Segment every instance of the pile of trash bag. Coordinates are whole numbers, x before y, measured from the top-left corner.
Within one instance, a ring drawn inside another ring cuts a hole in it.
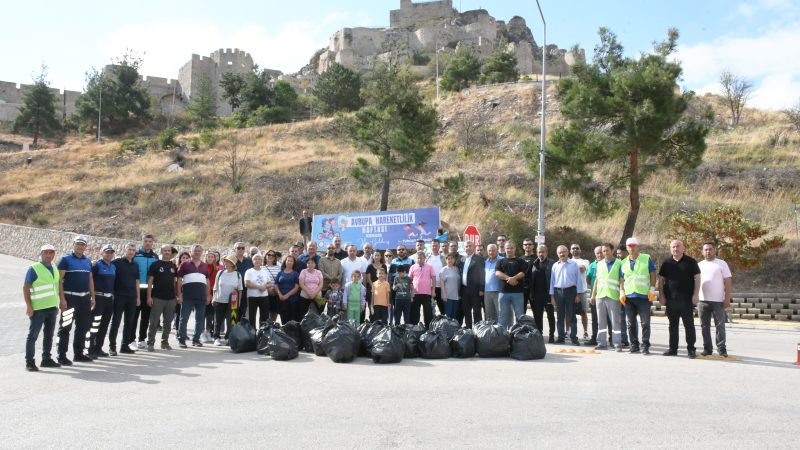
[[[302,342],[298,342],[303,350],[307,352],[313,352],[314,350],[313,344],[311,340],[311,331],[317,328],[323,327],[331,320],[326,314],[317,314],[316,312],[309,310],[300,322],[300,326],[302,334]]]
[[[426,331],[424,325],[420,324],[411,325],[407,324],[397,326],[402,332],[404,337],[405,347],[404,358],[415,358],[419,356],[418,346],[419,344],[419,339]]]
[[[493,321],[482,321],[474,324],[473,329],[476,335],[476,350],[480,357],[506,357],[509,355],[510,341],[510,335],[507,329]]]
[[[388,326],[381,329],[374,337],[371,343],[371,354],[373,362],[378,363],[398,363],[402,361],[405,351],[405,345],[404,332],[400,328],[392,326]]]
[[[450,349],[447,337],[442,331],[426,331],[419,339],[418,349],[420,357],[427,359],[444,359],[450,357]]]
[[[264,355],[269,355],[269,342],[270,332],[274,329],[280,329],[280,326],[274,322],[270,321],[265,321],[267,322],[262,322],[256,334],[256,349],[257,353]]]
[[[471,329],[463,328],[456,331],[455,335],[449,340],[451,356],[457,358],[471,358],[475,356],[476,352],[476,333]]]
[[[288,321],[287,323],[282,325],[281,330],[294,340],[299,350],[303,345],[303,334],[301,330],[301,325],[296,321]]]
[[[256,331],[247,318],[241,318],[231,330],[229,336],[229,344],[233,353],[240,353],[256,351],[257,344],[256,341]]]
[[[379,320],[372,322],[368,321],[360,325],[357,330],[360,337],[360,346],[358,356],[370,356],[373,339],[378,334],[386,327],[386,322]]]
[[[274,328],[269,331],[268,345],[270,357],[274,360],[285,361],[297,358],[299,353],[297,341],[282,329]],[[298,332],[299,330],[299,323],[298,325]]]
[[[441,331],[445,335],[448,340],[452,339],[455,334],[460,328],[459,322],[456,320],[444,315],[438,315],[430,322],[429,330],[434,331]]]
[[[511,348],[510,357],[519,360],[528,360],[543,359],[546,354],[546,348],[543,336],[538,329],[529,325],[519,322],[512,327],[510,332],[511,338]]]
[[[322,338],[321,345],[325,353],[333,362],[340,363],[352,362],[356,357],[358,353],[360,345],[360,337],[352,321],[336,321],[333,327],[328,330]]]

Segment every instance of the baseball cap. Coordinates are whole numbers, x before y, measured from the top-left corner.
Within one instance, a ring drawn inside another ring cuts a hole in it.
[[[638,240],[634,237],[631,237],[626,240],[626,246],[638,246],[639,244]]]
[[[294,245],[294,247],[302,249],[306,247],[305,246],[304,247],[303,242],[297,241]]]
[[[86,244],[87,242],[87,238],[83,235],[78,235],[73,239],[73,243],[82,243]]]
[[[105,244],[101,249],[102,252],[104,253],[108,251],[115,252],[115,251],[112,244],[108,243],[109,244]]]
[[[55,247],[54,246],[50,244],[45,244],[47,245],[43,245],[40,249],[40,253],[46,251],[55,251]]]

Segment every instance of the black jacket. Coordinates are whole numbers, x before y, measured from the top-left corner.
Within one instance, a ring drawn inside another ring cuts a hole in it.
[[[465,269],[467,272],[467,286],[462,288],[475,295],[484,290],[485,278],[485,262],[484,258],[477,254],[473,254],[468,267],[464,267],[466,256],[462,256],[458,264],[460,272],[463,274]]]
[[[538,256],[530,265],[529,269],[530,273],[530,281],[529,283],[530,295],[534,296],[538,291],[541,295],[545,295],[549,299],[549,289],[553,264],[554,266],[555,261],[549,258],[545,258],[545,259],[540,266],[539,262]],[[544,270],[544,286],[537,285],[537,274],[543,270]]]

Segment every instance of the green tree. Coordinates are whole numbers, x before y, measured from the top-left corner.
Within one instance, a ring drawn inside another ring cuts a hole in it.
[[[291,122],[292,118],[292,112],[298,101],[298,95],[288,82],[284,80],[278,80],[272,89],[272,93],[270,97],[273,100],[268,104],[262,105],[250,114],[247,124],[251,126],[256,126],[277,123],[284,123]]]
[[[468,46],[460,46],[450,58],[440,80],[440,87],[446,91],[459,91],[468,87],[472,83],[477,81],[480,75],[481,65],[473,49]]]
[[[519,78],[519,73],[517,69],[517,58],[513,53],[504,48],[505,46],[501,44],[495,52],[488,58],[483,67],[480,79],[481,84],[488,84],[510,82],[515,81]]]
[[[226,73],[222,75],[219,85],[222,89],[222,98],[228,101],[232,111],[235,111],[241,104],[241,94],[246,82],[243,75],[234,73]]]
[[[327,115],[338,112],[356,111],[363,105],[360,95],[361,85],[361,77],[353,71],[338,63],[333,63],[327,70],[320,75],[318,80],[312,91],[318,101],[321,113]]]
[[[706,242],[714,243],[719,257],[727,262],[733,273],[738,269],[751,269],[761,267],[764,255],[768,252],[783,247],[787,240],[781,236],[762,239],[770,232],[764,225],[751,221],[744,217],[742,210],[735,207],[719,206],[709,211],[698,211],[691,215],[683,214],[677,214],[670,219],[671,230],[670,237],[674,239],[679,239],[683,241],[689,254],[701,257],[702,245]]]
[[[365,106],[352,116],[340,116],[339,120],[343,122],[344,126],[355,145],[366,150],[378,159],[378,167],[373,167],[365,158],[358,158],[357,166],[351,170],[351,175],[364,187],[381,186],[380,211],[387,210],[391,183],[394,180],[410,180],[406,175],[422,169],[435,150],[437,123],[436,111],[431,105],[424,102],[407,69],[396,65],[382,64],[374,70],[372,79],[368,81],[363,91]]]
[[[87,81],[86,90],[76,101],[76,115],[79,122],[91,125],[96,124],[99,109],[103,120],[108,123],[112,130],[118,130],[128,122],[149,117],[150,98],[146,88],[141,84],[138,71],[142,63],[141,58],[134,56],[131,52],[127,52],[121,57],[116,60],[102,72],[94,69],[87,73]]]
[[[203,75],[198,82],[197,88],[187,109],[187,113],[194,126],[198,129],[203,129],[214,128],[216,124],[217,96],[209,76]]]
[[[14,121],[12,129],[14,133],[27,133],[33,136],[33,145],[36,146],[40,136],[49,136],[61,129],[61,124],[56,114],[55,106],[56,102],[55,96],[50,89],[46,78],[47,74],[47,67],[43,65],[40,74],[33,79],[34,83],[33,87],[24,94],[22,107]]]
[[[270,106],[274,104],[275,98],[273,89],[270,87],[268,78],[265,72],[259,72],[256,67],[253,71],[244,75],[244,82],[240,95],[241,104],[240,109],[245,116],[249,116],[254,111],[263,106]]]
[[[573,77],[564,78],[559,82],[557,95],[563,116],[568,120],[567,126],[555,126],[546,154],[549,177],[559,189],[578,192],[596,212],[601,213],[616,205],[615,194],[627,189],[629,210],[620,241],[624,242],[634,231],[640,207],[640,185],[650,176],[661,170],[685,171],[699,165],[706,147],[705,140],[712,118],[709,109],[693,101],[693,92],[681,93],[677,91],[677,83],[682,71],[680,64],[670,57],[674,52],[678,36],[677,30],[669,29],[668,40],[655,45],[654,53],[640,55],[637,59],[622,57],[622,48],[614,34],[605,28],[599,30],[601,44],[596,47],[593,64],[579,63],[572,67]],[[521,147],[533,173],[538,173],[538,153],[530,142]]]

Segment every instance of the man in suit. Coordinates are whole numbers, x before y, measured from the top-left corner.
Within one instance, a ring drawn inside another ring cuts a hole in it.
[[[481,306],[481,299],[483,295],[485,279],[485,266],[483,257],[479,255],[475,254],[475,247],[473,242],[467,241],[465,244],[465,254],[461,259],[459,266],[462,278],[461,295],[462,308],[464,315],[464,321],[468,329],[471,328],[474,322],[482,321]]]
[[[550,301],[549,288],[552,269],[554,261],[547,257],[548,248],[544,245],[539,245],[537,249],[537,258],[532,261],[529,268],[530,272],[529,285],[529,300],[537,328],[544,336],[543,325],[543,315],[545,311],[547,312],[549,331],[549,342],[554,343],[555,321],[555,314],[553,306]]]

